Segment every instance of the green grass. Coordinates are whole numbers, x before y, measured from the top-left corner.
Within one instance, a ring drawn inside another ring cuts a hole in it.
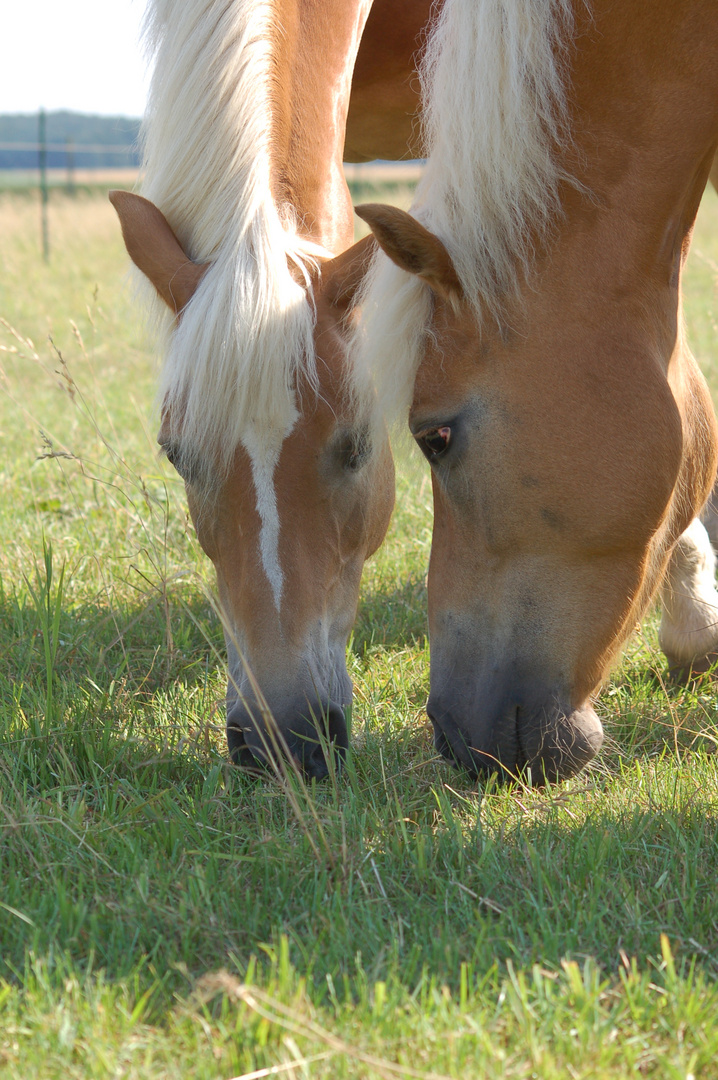
[[[542,792],[478,787],[434,757],[424,707],[428,690],[425,577],[431,526],[430,486],[421,465],[401,467],[397,510],[387,542],[367,568],[348,662],[355,685],[353,749],[343,778],[311,789],[245,777],[227,765],[221,708],[224,681],[221,632],[212,605],[212,573],[188,525],[182,485],[154,451],[153,362],[127,282],[119,229],[105,202],[52,193],[50,266],[40,260],[37,205],[12,194],[0,199],[0,303],[3,395],[0,399],[0,1039],[0,1078],[226,1078],[281,1066],[276,1076],[324,1078],[438,1075],[458,1077],[718,1077],[718,734],[715,689],[706,679],[686,689],[667,685],[651,616],[597,703],[609,740],[596,766],[560,788]],[[705,199],[687,277],[687,314],[692,341],[714,389],[718,388],[717,286],[718,198]]]

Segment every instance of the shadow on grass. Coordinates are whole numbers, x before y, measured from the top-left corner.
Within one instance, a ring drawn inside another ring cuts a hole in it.
[[[105,759],[108,768],[115,754],[131,772],[130,761],[140,763],[181,745],[192,727],[224,726],[218,715],[224,696],[224,647],[221,628],[208,600],[199,593],[189,597],[186,590],[153,595],[134,604],[124,604],[62,603],[62,580],[42,593],[31,585],[24,596],[0,594],[0,749],[15,783],[28,784],[40,791],[81,784],[97,775],[87,764]]]
[[[382,646],[386,648],[400,648],[413,643],[423,647],[427,638],[427,592],[424,576],[411,578],[401,585],[393,588],[380,588],[373,592],[362,596],[359,605],[352,638],[352,650],[359,655],[374,646]]]
[[[58,612],[56,628],[51,628],[55,653],[54,674],[59,678],[73,680],[79,685],[90,679],[99,686],[122,677],[134,691],[142,688],[148,692],[178,681],[189,684],[205,678],[208,665],[213,666],[225,651],[221,626],[209,600],[199,592],[189,593],[186,586],[143,598],[135,604],[80,603],[76,605],[63,604]],[[46,607],[33,602],[32,596],[7,595],[0,593],[0,678],[16,683],[35,682],[46,677],[47,655],[44,650],[44,634],[47,629]]]
[[[61,679],[68,679],[80,685],[89,680],[101,687],[122,678],[134,692],[147,694],[179,682],[188,685],[206,680],[208,671],[224,665],[225,649],[221,624],[213,605],[203,592],[184,583],[175,587],[154,589],[134,603],[69,602],[62,595],[57,606],[57,624],[54,644],[54,674]],[[412,578],[397,588],[380,588],[361,597],[350,648],[359,656],[370,647],[400,648],[413,642],[422,647],[426,640],[426,587],[423,578]],[[57,603],[45,593],[37,604],[29,590],[6,592],[0,579],[0,679],[16,684],[35,683],[46,678],[47,656],[43,648],[43,628],[47,629],[48,603]]]

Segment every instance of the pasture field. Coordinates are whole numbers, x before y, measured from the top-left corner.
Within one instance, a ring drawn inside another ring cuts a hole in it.
[[[0,1077],[14,1080],[111,1078],[387,1078],[391,1077],[526,1078],[718,1077],[718,725],[715,686],[705,677],[686,689],[668,684],[652,617],[643,625],[597,703],[608,741],[596,765],[573,781],[546,792],[479,786],[434,757],[424,706],[428,690],[425,577],[431,530],[430,484],[421,462],[400,466],[396,515],[386,544],[366,569],[349,664],[354,681],[353,749],[344,775],[312,788],[243,776],[226,762],[222,709],[224,674],[221,631],[212,606],[212,570],[193,537],[181,483],[156,453],[152,350],[131,295],[118,224],[104,198],[51,196],[51,262],[40,261],[38,205],[11,192],[0,197],[0,530]],[[718,198],[706,194],[686,280],[688,322],[695,350],[718,396]],[[389,193],[406,205],[406,189]]]

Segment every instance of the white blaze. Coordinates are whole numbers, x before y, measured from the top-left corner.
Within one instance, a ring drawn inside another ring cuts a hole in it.
[[[280,611],[283,586],[283,575],[279,553],[280,526],[274,479],[275,472],[285,435],[268,439],[265,431],[263,439],[248,439],[245,447],[251,462],[257,509],[261,521],[259,542],[262,564],[273,594],[276,610]]]

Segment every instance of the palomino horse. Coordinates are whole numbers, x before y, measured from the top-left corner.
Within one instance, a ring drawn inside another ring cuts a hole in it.
[[[355,64],[345,143],[345,160],[363,161],[375,156],[392,160],[421,152],[419,116],[420,102],[418,68],[420,54],[430,31],[430,18],[441,10],[441,0],[374,0]],[[681,676],[707,670],[718,659],[718,594],[715,587],[715,551],[718,547],[718,484],[713,490],[699,521],[692,522],[673,550],[660,591],[663,609],[659,639],[672,673]],[[718,192],[718,154],[714,160],[709,178]]]
[[[441,0],[373,0],[354,67],[345,137],[344,160],[350,162],[365,162],[377,158],[390,160],[421,156],[421,134],[418,116],[420,103],[417,61],[428,32],[432,13],[440,10]]]
[[[393,384],[398,415],[408,415],[412,433],[432,466],[435,515],[429,582],[432,687],[428,706],[438,750],[473,771],[530,769],[534,780],[571,776],[597,752],[603,734],[590,699],[661,581],[672,553],[703,541],[684,533],[707,497],[715,474],[718,432],[707,388],[686,343],[681,311],[681,276],[696,212],[718,144],[718,13],[713,0],[645,0],[623,5],[604,0],[447,0],[431,37],[422,71],[428,163],[411,216],[386,205],[361,209],[384,252],[370,273],[358,346],[387,400]],[[716,602],[712,584],[698,564],[690,570]],[[702,607],[699,630],[716,621],[714,610]],[[666,595],[681,605],[669,573]]]
[[[420,103],[419,59],[434,17],[442,10],[442,0],[374,0],[355,63],[345,142],[345,160],[364,161],[374,157],[397,159],[421,152],[419,113]],[[718,488],[716,484],[698,522],[693,522],[681,537],[671,555],[661,588],[662,616],[659,639],[672,673],[681,676],[707,670],[718,659],[718,594],[715,587],[715,552],[718,548]],[[718,192],[718,154],[714,159],[710,175],[711,184]]]
[[[356,610],[362,565],[383,540],[393,505],[393,468],[386,435],[371,391],[344,376],[349,301],[364,269],[371,241],[338,258],[353,238],[351,202],[342,171],[342,149],[352,70],[369,0],[326,0],[309,6],[298,0],[151,0],[147,26],[156,61],[144,131],[144,198],[119,191],[112,194],[130,256],[153,285],[169,312],[162,387],[163,413],[159,440],[185,481],[189,505],[200,543],[215,565],[229,661],[226,732],[234,761],[266,760],[277,746],[289,751],[309,776],[322,777],[329,768],[321,744],[345,750],[348,739],[344,710],[352,695],[344,652]]]

